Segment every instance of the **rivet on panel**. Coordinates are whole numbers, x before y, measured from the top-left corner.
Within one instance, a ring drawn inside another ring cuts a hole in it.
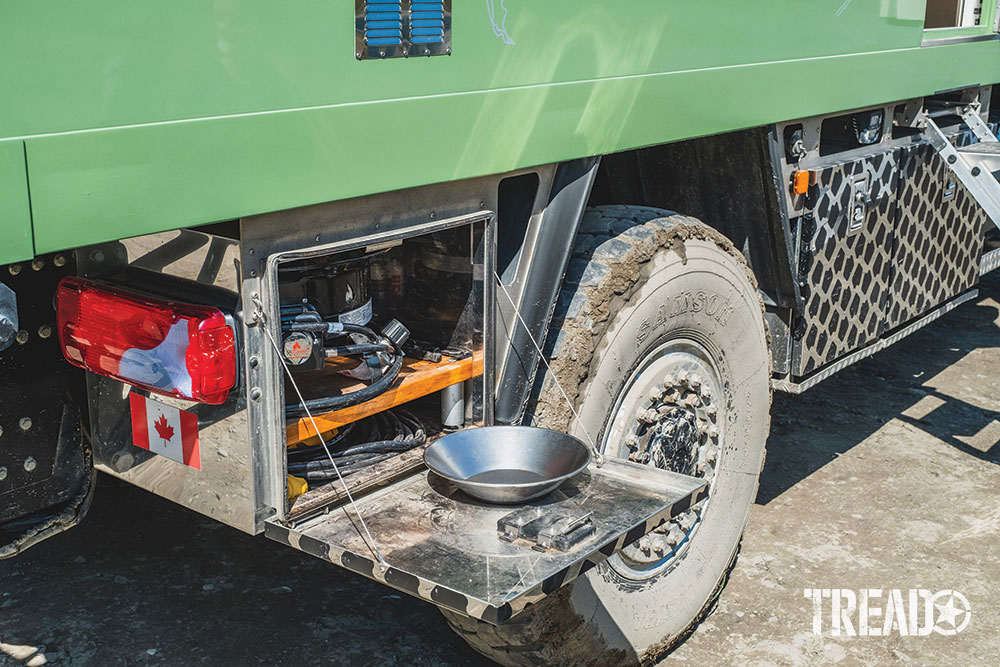
[[[256,401],[255,402],[260,400],[262,396],[262,391],[258,388],[253,388],[250,392],[249,396],[251,400]]]
[[[52,331],[51,327],[45,325],[41,325],[38,330],[38,334],[40,338],[45,339],[50,338]]]
[[[62,267],[66,264],[66,259],[64,255],[56,255],[53,260],[53,264],[57,267]]]
[[[29,472],[33,471],[37,466],[36,460],[31,457],[29,457],[25,460],[23,465],[25,470]]]
[[[44,267],[45,263],[42,258],[37,258],[32,261],[31,266],[34,271],[39,271]]]
[[[22,268],[21,264],[17,263],[9,265],[8,270],[11,275],[16,276],[21,272]]]
[[[22,345],[26,343],[29,339],[29,335],[27,331],[22,330],[17,333],[16,338],[17,342]]]
[[[32,420],[28,417],[24,417],[19,420],[19,427],[25,431],[29,430],[32,426]]]

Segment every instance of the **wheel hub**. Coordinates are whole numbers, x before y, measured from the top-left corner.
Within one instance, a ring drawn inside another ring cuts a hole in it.
[[[696,344],[676,341],[656,349],[627,381],[617,405],[605,442],[605,451],[639,463],[708,480],[711,485],[719,455],[722,437],[720,409],[721,384],[718,373],[705,350]],[[647,578],[656,574],[686,547],[697,526],[706,501],[702,501],[623,550],[610,564],[632,578]]]

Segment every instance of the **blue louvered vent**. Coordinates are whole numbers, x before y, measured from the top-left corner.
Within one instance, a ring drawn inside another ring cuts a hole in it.
[[[413,1],[410,6],[410,43],[415,44],[439,44],[444,42],[444,21],[445,15],[444,2],[423,2]]]
[[[401,2],[370,2],[365,4],[364,27],[364,36],[366,44],[370,46],[393,46],[402,45],[404,37],[403,14]]]
[[[452,0],[355,0],[355,48],[356,56],[359,60],[451,55]]]

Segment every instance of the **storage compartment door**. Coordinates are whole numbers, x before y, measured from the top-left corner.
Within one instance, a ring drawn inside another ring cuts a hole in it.
[[[290,526],[268,521],[264,533],[273,539],[450,610],[499,625],[531,604],[551,593],[706,496],[705,481],[647,466],[609,460],[600,468],[593,466],[538,501],[522,507],[489,505],[472,499],[444,480],[424,471],[357,501],[357,507],[388,567],[380,566],[368,543],[361,537],[354,507],[348,504]],[[562,518],[568,536],[581,527],[586,537],[572,546],[540,550],[537,543],[522,538],[509,542],[501,539],[497,524],[514,513],[549,519]]]
[[[930,144],[920,144],[903,149],[902,170],[894,253],[894,269],[891,304],[884,328],[889,331],[914,319],[975,286],[978,281],[983,244],[983,231],[989,221],[985,212],[949,168],[945,161]],[[971,141],[971,131],[955,138],[961,146]]]
[[[820,169],[816,172],[818,195],[813,216],[802,216],[795,221],[800,247],[798,277],[805,302],[793,345],[793,375],[803,377],[876,340],[882,326],[892,273],[891,258],[896,188],[898,176],[898,151],[891,151]]]

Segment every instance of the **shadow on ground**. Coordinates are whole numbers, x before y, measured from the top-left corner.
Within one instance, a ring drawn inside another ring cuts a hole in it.
[[[935,379],[965,357],[1000,345],[1000,333],[996,324],[1000,312],[996,306],[984,302],[988,297],[1000,302],[1000,272],[989,275],[980,286],[980,296],[881,353],[839,373],[800,396],[775,393],[772,410],[772,428],[756,503],[765,504],[897,418],[916,426],[973,457],[1000,464],[1000,417],[999,413],[937,391]],[[986,378],[982,377],[969,379],[971,385]]]

